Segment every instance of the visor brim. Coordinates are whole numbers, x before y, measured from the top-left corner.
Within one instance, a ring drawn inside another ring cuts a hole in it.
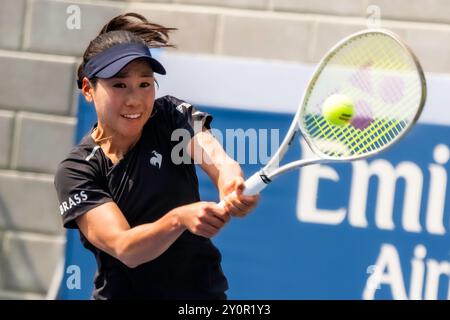
[[[117,60],[107,66],[96,74],[95,77],[100,78],[105,78],[105,79],[114,77],[117,74],[127,65],[131,62],[137,59],[142,58],[146,59],[149,63],[153,71],[153,72],[164,75],[167,73],[165,69],[160,62],[153,58],[146,55],[130,55],[132,56],[127,56]]]

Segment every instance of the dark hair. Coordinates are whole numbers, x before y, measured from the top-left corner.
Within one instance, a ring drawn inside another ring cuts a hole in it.
[[[142,43],[151,48],[168,47],[175,47],[169,41],[169,33],[177,28],[168,28],[161,25],[149,22],[144,16],[136,13],[127,13],[115,17],[103,26],[97,37],[90,42],[83,55],[83,60],[78,69],[77,74],[79,84],[83,78],[83,69],[85,64],[94,56],[118,44],[131,43]],[[95,86],[96,81],[95,77],[92,82]]]

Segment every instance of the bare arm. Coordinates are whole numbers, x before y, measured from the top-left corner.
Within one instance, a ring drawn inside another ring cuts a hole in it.
[[[198,133],[191,139],[188,149],[190,155],[193,160],[201,166],[218,188],[221,200],[226,194],[226,186],[236,177],[243,177],[243,173],[238,163],[227,155],[220,144],[209,131],[205,130]]]
[[[113,201],[99,206],[79,217],[76,221],[81,231],[88,240],[93,245],[118,259],[128,266],[132,268],[156,258],[168,249],[173,242],[187,229],[195,234],[212,238],[229,219],[228,215],[220,207],[213,203],[199,202],[173,209],[161,218],[155,222],[141,225],[131,228],[117,205]]]
[[[220,199],[225,201],[226,205],[226,210],[231,214],[237,216],[243,216],[250,212],[256,206],[259,199],[259,195],[253,196],[243,196],[242,192],[244,188],[244,176],[240,166],[236,161],[230,158],[220,144],[209,131],[205,129],[201,132],[197,133],[190,141],[187,149],[192,159],[201,166],[218,188]],[[238,197],[231,195],[233,191],[237,191]]]

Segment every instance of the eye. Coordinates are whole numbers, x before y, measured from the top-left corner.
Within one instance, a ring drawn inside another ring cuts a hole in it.
[[[118,88],[126,88],[126,85],[123,83],[117,83],[113,85],[113,87]]]
[[[147,82],[142,82],[144,83],[141,83],[140,87],[145,88],[151,86],[151,83]]]

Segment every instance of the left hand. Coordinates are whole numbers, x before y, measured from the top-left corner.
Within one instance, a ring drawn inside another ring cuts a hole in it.
[[[223,200],[225,204],[224,208],[231,216],[242,217],[246,216],[249,213],[256,207],[259,200],[259,194],[250,196],[243,195],[243,191],[245,188],[244,178],[240,177],[235,177],[231,182],[226,185],[223,191],[224,196]]]

